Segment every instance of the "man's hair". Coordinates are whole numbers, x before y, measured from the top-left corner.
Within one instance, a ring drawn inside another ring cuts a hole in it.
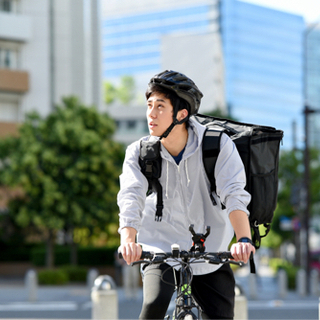
[[[153,93],[163,94],[167,99],[169,99],[174,109],[177,112],[181,110],[186,109],[188,112],[188,118],[190,114],[190,107],[189,103],[185,100],[179,97],[173,90],[167,89],[163,87],[156,84],[150,84],[145,94],[147,101]]]

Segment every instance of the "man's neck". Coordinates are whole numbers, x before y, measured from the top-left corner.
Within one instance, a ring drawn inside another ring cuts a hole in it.
[[[187,143],[188,137],[188,130],[187,130],[185,125],[176,125],[174,128],[166,138],[161,139],[162,144],[172,156],[178,156],[181,151],[183,150]]]

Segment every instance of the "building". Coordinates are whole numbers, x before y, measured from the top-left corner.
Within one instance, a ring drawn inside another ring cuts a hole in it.
[[[306,70],[305,79],[305,89],[306,99],[305,103],[312,109],[320,110],[320,21],[318,24],[314,25],[308,27],[305,33],[305,72]],[[310,142],[310,146],[320,149],[320,115],[318,112],[309,115],[310,124],[309,129]]]
[[[107,0],[103,12],[103,76],[105,80],[117,82],[122,75],[133,75],[137,80],[137,87],[142,88],[152,75],[167,68],[180,70],[193,77],[196,83],[206,77],[204,88],[199,84],[200,88],[208,98],[201,107],[202,112],[210,111],[215,107],[228,108],[232,115],[241,121],[273,126],[285,131],[284,146],[288,148],[292,146],[294,134],[292,127],[294,121],[298,123],[298,143],[302,143],[303,73],[302,63],[303,59],[302,37],[304,26],[303,17],[235,0],[200,0],[151,2],[144,0],[133,1],[123,0]]]
[[[135,1],[125,0],[118,1],[110,0],[104,1],[102,38],[103,50],[103,78],[116,84],[122,75],[130,75],[134,76],[138,93],[138,98],[136,102],[144,103],[143,96],[149,79],[155,74],[166,69],[176,70],[188,75],[197,83],[204,95],[202,106],[202,110],[211,111],[215,108],[225,109],[224,92],[224,80],[222,54],[222,47],[219,30],[219,2],[215,0],[184,0],[153,2],[142,0]]]
[[[22,122],[26,113],[36,109],[42,117],[48,115],[53,109],[56,104],[60,103],[63,96],[76,95],[86,104],[94,104],[101,108],[102,101],[101,96],[101,42],[100,37],[101,25],[99,0],[89,2],[84,0],[0,0],[0,135],[16,132],[18,123]]]
[[[242,121],[259,124],[273,126],[284,131],[284,146],[288,148],[296,143],[292,141],[295,135],[292,128],[293,121],[298,123],[297,143],[303,144],[303,123],[302,119],[303,101],[303,52],[302,39],[305,26],[303,17],[235,0],[222,0],[221,5],[221,31],[222,35],[225,66],[226,99],[232,115]]]

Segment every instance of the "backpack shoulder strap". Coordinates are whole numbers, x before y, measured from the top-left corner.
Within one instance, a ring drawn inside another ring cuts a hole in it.
[[[155,219],[157,221],[162,221],[163,203],[163,192],[162,187],[158,179],[160,178],[161,174],[161,167],[162,159],[160,155],[160,141],[145,141],[141,140],[140,147],[139,164],[142,172],[148,180],[148,187],[147,196],[151,194],[152,192],[156,192],[157,196],[157,201]]]
[[[203,138],[202,148],[203,150],[203,161],[205,170],[211,185],[211,192],[216,192],[216,186],[214,173],[215,169],[216,162],[220,151],[220,146],[221,136],[223,131],[216,130],[211,128],[207,128]],[[250,269],[251,273],[256,273],[255,265],[253,255],[251,255],[250,260]]]
[[[220,151],[220,146],[221,136],[223,132],[224,131],[214,130],[216,129],[207,128],[204,135],[202,143],[203,158],[203,162],[205,170],[211,185],[211,191],[216,191],[216,186],[214,173],[215,169],[216,162]]]

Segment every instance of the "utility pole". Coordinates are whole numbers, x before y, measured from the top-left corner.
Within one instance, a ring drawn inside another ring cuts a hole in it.
[[[55,13],[54,0],[49,0],[49,54],[50,76],[50,102],[51,112],[54,111],[55,107],[55,96],[56,92],[55,83],[55,29],[54,31],[55,25]]]
[[[304,162],[304,192],[305,198],[303,222],[302,224],[304,232],[304,240],[305,242],[304,247],[304,251],[302,254],[304,262],[304,266],[306,273],[306,277],[307,281],[306,285],[307,293],[310,293],[310,285],[309,281],[310,277],[310,260],[309,237],[309,231],[310,209],[310,163],[309,140],[309,114],[314,113],[314,110],[312,110],[306,105],[303,112],[304,113],[305,139]]]
[[[320,23],[319,21],[313,24],[305,31],[303,40],[304,48],[303,74],[304,78],[304,99],[305,101],[303,113],[304,115],[305,138],[304,159],[304,206],[302,224],[303,237],[302,238],[302,248],[304,249],[301,253],[304,264],[304,268],[306,272],[306,277],[307,281],[306,286],[306,292],[310,295],[310,251],[309,244],[310,210],[310,202],[311,198],[310,193],[310,162],[309,139],[309,115],[315,113],[319,113],[320,110],[310,108],[308,100],[308,73],[307,75],[308,67],[307,42],[308,36],[312,30],[314,30]]]

